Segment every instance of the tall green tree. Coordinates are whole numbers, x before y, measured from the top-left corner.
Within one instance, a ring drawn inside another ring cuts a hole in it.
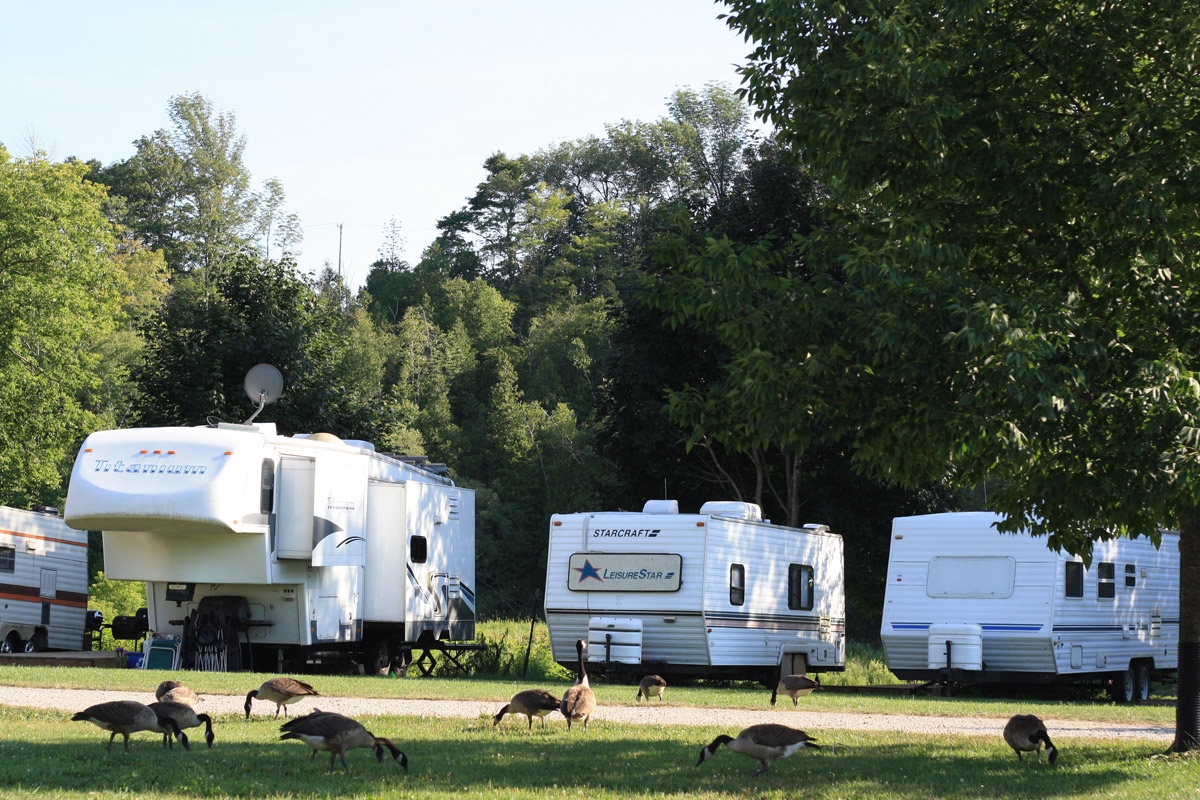
[[[42,154],[16,160],[0,145],[0,502],[25,508],[38,503],[57,504],[82,432],[96,429],[108,410],[100,365],[105,348],[122,316],[122,293],[131,285],[117,261],[121,245],[115,227],[104,217],[104,189],[83,179],[88,167],[78,162],[53,164]]]
[[[293,255],[301,234],[296,219],[282,210],[285,194],[278,180],[269,181],[260,194],[253,193],[250,173],[244,162],[245,138],[238,130],[234,112],[219,112],[208,98],[198,93],[172,97],[167,108],[172,126],[135,140],[135,155],[98,171],[95,177],[123,201],[118,206],[118,219],[148,246],[162,251],[173,272],[185,272],[213,265],[257,241],[263,244],[266,256],[272,244]]]
[[[1024,6],[908,0],[869,2],[731,0],[729,23],[755,43],[744,73],[746,95],[829,190],[824,230],[796,248],[813,272],[786,282],[795,311],[773,327],[795,357],[770,365],[811,395],[779,413],[809,425],[815,413],[850,439],[859,466],[888,480],[913,484],[951,470],[962,485],[993,479],[989,503],[1006,516],[1005,529],[1028,528],[1055,546],[1089,557],[1092,541],[1177,526],[1181,534],[1181,610],[1176,752],[1200,744],[1200,374],[1200,301],[1197,263],[1200,131],[1200,11],[1191,3],[1169,0],[1152,6],[1059,0]],[[763,270],[726,270],[707,258],[704,268],[749,288],[767,279]],[[749,386],[769,368],[746,359],[744,374]]]
[[[267,407],[257,419],[278,422],[282,433],[326,431],[345,438],[374,440],[389,424],[378,378],[382,360],[353,331],[370,320],[347,313],[336,291],[331,303],[290,262],[263,261],[251,250],[203,269],[176,278],[162,310],[148,323],[146,357],[134,374],[140,393],[138,411],[141,425],[195,425],[211,417],[232,421],[248,418],[253,409],[242,388],[247,370],[261,362],[274,364],[284,376],[285,388],[278,402]]]

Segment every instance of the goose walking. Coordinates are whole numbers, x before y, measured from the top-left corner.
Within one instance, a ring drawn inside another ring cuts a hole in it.
[[[757,776],[766,773],[773,762],[787,757],[804,748],[819,748],[814,739],[810,738],[805,732],[782,725],[769,723],[753,725],[742,730],[736,738],[725,735],[720,735],[701,751],[696,767],[713,756],[720,745],[725,745],[729,750],[758,760],[763,766],[753,774]]]
[[[771,696],[770,705],[776,706],[777,695],[781,693],[792,697],[794,706],[798,706],[798,698],[807,695],[820,686],[819,678],[793,674],[781,678]]]
[[[205,741],[211,750],[215,738],[211,718],[208,714],[197,714],[190,704],[168,700],[161,700],[147,706],[160,717],[167,717],[173,720],[181,730],[205,726]],[[164,747],[171,744],[169,735],[164,734]],[[165,696],[171,696],[169,691]]]
[[[339,757],[347,773],[352,772],[345,758],[346,751],[359,748],[373,748],[379,763],[383,761],[383,749],[388,748],[394,761],[407,771],[408,767],[407,756],[387,738],[375,736],[360,723],[346,716],[330,712],[315,711],[307,715],[285,722],[281,727],[281,740],[300,740],[313,749],[309,760],[314,759],[318,751],[330,753],[330,774],[334,771],[335,764]]]
[[[258,689],[250,691],[246,696],[244,707],[247,719],[250,717],[252,700],[256,698],[263,701],[276,703],[276,719],[282,707],[286,719],[288,715],[286,706],[308,696],[319,696],[318,692],[309,684],[290,677],[277,677],[264,682]]]
[[[1021,761],[1023,752],[1036,752],[1040,763],[1042,758],[1042,747],[1045,747],[1049,763],[1054,765],[1058,753],[1057,749],[1052,743],[1043,722],[1035,715],[1013,715],[1006,725],[1003,732],[1004,739],[1015,752]]]
[[[111,733],[106,750],[111,751],[112,744],[117,734],[123,735],[124,750],[128,751],[130,734],[142,731],[148,731],[175,736],[186,749],[190,749],[187,738],[175,721],[168,716],[161,716],[149,707],[141,703],[127,701],[110,701],[94,705],[73,715],[72,721],[87,721]]]
[[[648,704],[652,696],[656,696],[662,702],[663,696],[666,685],[666,681],[661,676],[655,675],[648,675],[641,680],[639,684],[636,702],[640,703],[643,696]]]
[[[532,689],[519,692],[510,699],[509,703],[502,707],[494,717],[494,727],[501,721],[506,714],[520,714],[528,716],[529,730],[532,726],[532,721],[535,716],[540,718],[542,727],[545,728],[545,716],[559,709],[561,701],[549,692],[541,689]]]
[[[583,657],[584,640],[579,639],[576,646],[579,666],[579,674],[575,685],[569,688],[562,698],[559,709],[567,721],[568,732],[574,720],[582,721],[585,732],[589,721],[596,708],[596,699],[593,691],[590,687]]]

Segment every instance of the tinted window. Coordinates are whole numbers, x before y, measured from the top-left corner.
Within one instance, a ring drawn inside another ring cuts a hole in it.
[[[730,605],[740,606],[744,604],[745,594],[745,569],[743,565],[739,564],[732,564],[730,570]]]
[[[427,559],[427,539],[423,536],[415,535],[410,538],[410,561],[413,563],[425,563]]]
[[[795,610],[811,610],[813,606],[813,596],[814,580],[813,569],[810,565],[793,564],[789,565],[788,587],[788,608]]]
[[[14,573],[15,569],[15,548],[6,546],[0,547],[0,572]]]
[[[1066,571],[1065,576],[1065,597],[1083,597],[1083,589],[1084,567],[1083,562],[1073,561],[1065,562]]]
[[[1115,564],[1108,562],[1100,562],[1097,567],[1097,575],[1098,579],[1097,594],[1099,598],[1107,599],[1115,597]]]
[[[1127,564],[1125,567],[1125,586],[1128,588],[1132,588],[1136,587],[1136,567],[1132,564]]]

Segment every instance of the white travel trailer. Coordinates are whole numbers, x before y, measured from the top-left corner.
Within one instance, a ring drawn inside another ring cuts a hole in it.
[[[1002,534],[993,527],[1001,518],[993,513],[967,512],[895,518],[893,527],[881,632],[888,667],[898,678],[956,684],[976,682],[1040,682],[1107,681],[1116,700],[1145,699],[1153,674],[1176,670],[1179,632],[1179,561],[1177,533],[1163,533],[1157,550],[1147,537],[1096,542],[1090,567],[1076,556],[1049,550],[1044,539],[1026,534]]]
[[[578,639],[588,640],[587,659],[618,673],[723,677],[757,680],[773,687],[781,674],[844,670],[845,622],[843,545],[841,538],[822,525],[793,529],[763,521],[758,505],[739,502],[708,502],[693,514],[678,513],[677,501],[651,500],[641,512],[607,512],[554,515],[550,522],[545,609],[555,661],[573,667]]]
[[[233,670],[247,668],[278,669],[330,652],[362,658],[369,669],[382,671],[417,644],[475,639],[474,494],[428,468],[377,452],[369,442],[341,440],[329,434],[282,436],[272,424],[217,424],[193,428],[173,427],[104,431],[89,435],[75,461],[66,504],[65,523],[78,530],[102,530],[107,576],[147,582],[148,629],[180,639],[182,667]]]
[[[69,529],[55,511],[27,511],[0,506],[0,652],[88,649],[85,635],[88,594],[87,533]]]

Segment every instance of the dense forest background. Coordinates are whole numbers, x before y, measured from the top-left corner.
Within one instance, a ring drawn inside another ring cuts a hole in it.
[[[79,156],[54,164],[40,151],[17,158],[0,145],[0,502],[61,505],[76,450],[89,431],[113,427],[202,424],[211,417],[240,422],[252,412],[241,385],[250,366],[271,362],[285,375],[285,394],[257,419],[276,422],[282,434],[323,431],[446,464],[454,480],[477,491],[477,592],[481,616],[527,616],[543,582],[548,519],[551,513],[640,507],[648,498],[673,497],[688,511],[713,498],[755,501],[776,523],[826,523],[845,538],[850,635],[859,640],[876,638],[892,516],[955,508],[963,502],[939,483],[916,490],[883,486],[857,475],[843,446],[844,431],[789,426],[769,416],[744,414],[731,388],[748,353],[729,346],[729,332],[744,324],[769,337],[771,304],[762,296],[704,301],[723,287],[700,284],[687,267],[693,257],[755,258],[776,274],[805,274],[802,241],[825,223],[815,210],[823,190],[772,135],[751,126],[749,110],[730,88],[678,89],[656,122],[617,121],[600,134],[519,155],[496,153],[483,163],[483,178],[460,209],[447,209],[436,240],[409,264],[399,222],[381,232],[380,254],[361,289],[351,290],[329,264],[316,278],[297,270],[301,222],[286,211],[286,189],[273,179],[256,187],[242,159],[245,143],[232,112],[220,112],[201,94],[178,96],[169,101],[170,126],[137,139],[129,158],[108,165]]]

